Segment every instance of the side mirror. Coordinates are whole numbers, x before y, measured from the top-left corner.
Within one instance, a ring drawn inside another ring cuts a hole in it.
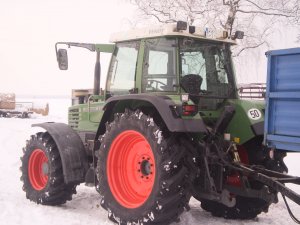
[[[67,50],[65,49],[59,49],[57,52],[57,59],[60,71],[61,70],[67,70],[68,68],[68,57]]]

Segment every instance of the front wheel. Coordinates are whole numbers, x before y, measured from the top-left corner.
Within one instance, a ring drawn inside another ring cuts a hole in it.
[[[186,189],[185,181],[187,171],[183,164],[184,148],[179,142],[175,135],[163,133],[151,117],[147,116],[139,111],[132,112],[126,109],[125,113],[115,115],[115,119],[107,126],[107,130],[101,139],[101,144],[97,170],[101,199],[101,206],[107,210],[111,220],[120,224],[167,224],[177,219],[187,204],[189,199]]]
[[[24,154],[21,159],[22,163],[21,170],[22,174],[21,179],[23,182],[23,189],[26,193],[26,197],[30,200],[39,204],[48,205],[59,205],[64,203],[68,200],[72,200],[72,196],[76,191],[76,185],[70,184],[65,184],[63,175],[61,159],[56,145],[53,139],[47,132],[43,133],[40,132],[32,136],[23,150]]]

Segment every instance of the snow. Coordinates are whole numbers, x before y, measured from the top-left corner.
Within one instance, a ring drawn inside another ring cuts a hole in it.
[[[25,194],[22,190],[22,183],[20,180],[21,173],[19,169],[21,165],[20,158],[22,155],[22,149],[30,135],[36,133],[39,128],[31,128],[31,124],[40,123],[50,121],[63,122],[67,122],[67,107],[69,104],[69,100],[63,99],[53,99],[50,101],[50,116],[44,117],[37,115],[33,118],[28,119],[10,118],[0,118],[0,151],[1,155],[0,162],[0,218],[1,224],[12,225],[25,225],[34,224],[51,225],[58,224],[79,225],[83,224],[96,225],[114,224],[108,220],[106,211],[99,206],[100,198],[94,187],[88,187],[83,184],[77,188],[77,194],[73,196],[73,200],[66,203],[61,206],[54,206],[56,207],[38,205],[26,199]],[[240,221],[228,220],[212,217],[209,213],[202,210],[199,205],[199,202],[194,199],[190,201],[191,210],[182,214],[181,220],[177,225],[194,225],[198,224],[227,225],[246,225],[269,224],[276,225],[293,224],[292,220],[289,216],[285,206],[281,197],[279,197],[279,203],[271,206],[268,213],[263,213],[253,220],[247,221]],[[299,175],[299,165],[300,154],[295,153],[287,156],[286,162],[292,174]],[[300,207],[292,202],[290,205],[292,210],[296,216],[300,217]],[[292,186],[296,192],[300,193],[300,187]]]

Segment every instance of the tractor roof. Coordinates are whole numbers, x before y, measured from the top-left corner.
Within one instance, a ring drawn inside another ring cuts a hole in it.
[[[193,26],[179,27],[177,22],[177,24],[166,24],[158,26],[153,26],[146,28],[140,28],[122,32],[112,34],[109,41],[114,43],[147,38],[174,36],[187,37],[194,38],[202,40],[208,40],[236,44],[236,41],[228,37],[228,32],[224,30],[214,31],[210,30],[206,28],[197,27]]]

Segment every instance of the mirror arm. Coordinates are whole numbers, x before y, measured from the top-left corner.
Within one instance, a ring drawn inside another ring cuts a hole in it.
[[[65,44],[66,45],[70,48],[71,46],[76,47],[86,48],[87,49],[93,52],[97,49],[96,48],[95,44],[84,43],[68,42],[57,42],[55,45],[55,49],[57,58],[58,60],[58,51],[57,46],[61,44]]]
[[[99,95],[100,93],[100,81],[101,75],[100,56],[100,51],[98,50],[96,51],[96,45],[94,44],[85,43],[67,42],[58,42],[55,44],[55,48],[57,60],[59,63],[59,58],[58,51],[59,51],[57,46],[60,45],[67,45],[70,49],[71,45],[73,47],[78,47],[85,48],[93,52],[95,52],[95,50],[97,54],[96,57],[96,61],[94,75],[94,89],[93,94],[95,95]]]

